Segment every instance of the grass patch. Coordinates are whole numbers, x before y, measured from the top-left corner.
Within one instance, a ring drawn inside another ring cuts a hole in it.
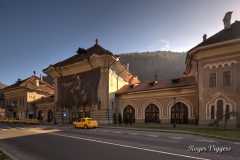
[[[127,128],[131,128],[148,129],[162,130],[177,131],[188,131],[188,132],[204,134],[218,136],[224,137],[231,138],[239,139],[240,141],[240,130],[235,129],[231,129],[213,128],[198,128],[176,127],[177,128],[170,127],[146,126],[138,126],[132,125],[134,126],[126,125],[116,125],[111,127]]]
[[[0,150],[0,160],[11,160],[9,157]]]

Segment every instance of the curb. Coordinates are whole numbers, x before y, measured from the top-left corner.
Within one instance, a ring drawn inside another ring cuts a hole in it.
[[[4,149],[0,147],[0,150],[10,158],[13,160],[20,160],[14,156]]]
[[[231,141],[240,142],[240,139],[231,138],[219,136],[204,134],[191,132],[189,131],[178,131],[164,130],[148,129],[131,128],[126,128],[112,127],[102,126],[97,127],[99,128],[114,129],[132,130],[143,131],[148,131],[159,132],[174,133],[187,134],[192,135],[196,135],[205,137],[209,137],[219,139]]]

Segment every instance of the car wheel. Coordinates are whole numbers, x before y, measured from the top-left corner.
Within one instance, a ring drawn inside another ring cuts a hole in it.
[[[88,129],[87,125],[84,125],[84,129]]]
[[[77,125],[73,124],[73,127],[76,128],[76,126]]]

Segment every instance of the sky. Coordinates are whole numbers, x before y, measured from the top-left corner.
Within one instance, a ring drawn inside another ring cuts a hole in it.
[[[50,65],[66,59],[76,54],[78,47],[86,49],[94,46],[96,37],[101,46],[115,54],[134,52],[141,52],[163,50],[167,50],[179,52],[185,52],[202,42],[203,35],[207,33],[207,38],[222,30],[224,26],[222,21],[225,14],[229,11],[233,11],[231,21],[232,23],[240,19],[240,0],[138,0],[41,0],[0,0],[0,82],[10,85],[16,82],[18,78],[24,79],[33,75],[34,69],[37,76],[44,74],[42,70],[46,68]]]

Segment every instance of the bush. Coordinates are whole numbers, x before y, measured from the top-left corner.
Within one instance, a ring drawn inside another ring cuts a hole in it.
[[[134,120],[133,117],[132,113],[130,113],[129,116],[129,120],[128,120],[130,125],[132,125]]]
[[[118,115],[118,124],[121,125],[122,123],[122,117],[120,112]]]
[[[123,117],[123,121],[125,124],[126,126],[128,123],[128,117],[127,113],[124,113]]]
[[[118,124],[117,123],[117,116],[115,112],[113,115],[114,125]]]
[[[157,118],[156,123],[159,124],[160,127],[161,120],[159,119],[158,119]]]

